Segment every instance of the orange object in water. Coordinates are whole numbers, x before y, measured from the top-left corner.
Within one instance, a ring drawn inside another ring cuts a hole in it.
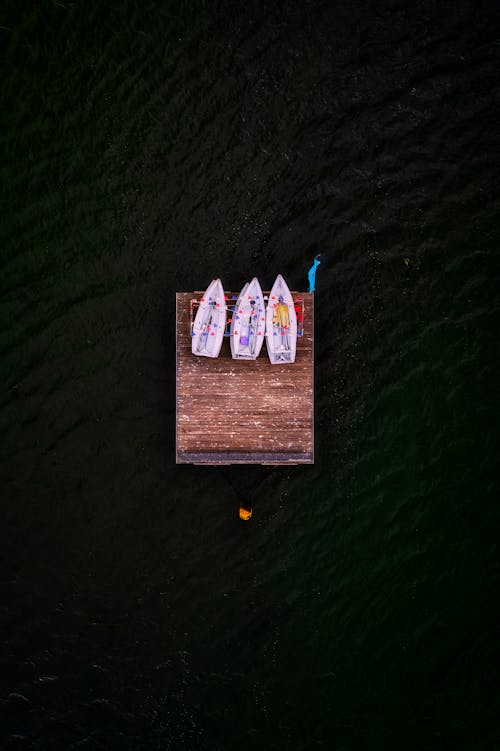
[[[239,511],[239,518],[245,521],[247,521],[251,518],[253,511],[251,508],[240,506]]]

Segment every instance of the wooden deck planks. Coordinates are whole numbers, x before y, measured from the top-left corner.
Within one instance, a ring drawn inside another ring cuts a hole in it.
[[[293,464],[314,462],[314,437],[313,294],[300,293],[305,305],[304,332],[297,344],[296,363],[289,365],[271,365],[264,342],[260,356],[256,361],[238,361],[231,358],[229,340],[225,337],[219,358],[195,357],[191,352],[191,338],[189,328],[189,304],[194,297],[200,297],[202,293],[176,293],[176,463],[226,464],[232,463]]]

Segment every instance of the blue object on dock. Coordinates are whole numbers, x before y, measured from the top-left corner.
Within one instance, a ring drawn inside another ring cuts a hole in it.
[[[319,260],[320,254],[319,254],[314,258],[313,265],[308,272],[309,290],[309,294],[315,291],[315,279],[317,267],[320,265],[321,261]]]

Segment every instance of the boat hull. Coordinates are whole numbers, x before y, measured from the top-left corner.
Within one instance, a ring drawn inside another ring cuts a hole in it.
[[[226,306],[223,287],[220,278],[212,281],[200,301],[193,325],[192,334],[192,353],[197,356],[203,356],[213,358],[218,357],[222,345],[226,323]]]
[[[266,314],[266,344],[271,364],[294,363],[296,355],[297,335],[297,320],[293,298],[287,285],[282,276],[278,275],[269,296]]]
[[[233,359],[254,360],[259,356],[265,336],[265,329],[266,325],[264,300],[262,291],[258,281],[255,277],[251,282],[246,284],[241,291],[232,314],[230,333],[231,352]]]

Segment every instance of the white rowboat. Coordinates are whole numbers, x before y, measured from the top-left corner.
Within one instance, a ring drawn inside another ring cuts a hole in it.
[[[266,315],[266,341],[269,357],[272,364],[283,363],[291,363],[295,362],[297,339],[297,320],[293,298],[287,285],[282,276],[278,275],[269,296]]]
[[[230,329],[230,340],[232,356],[235,359],[255,360],[260,353],[264,338],[266,325],[264,300],[262,291],[258,280],[254,277],[251,282],[246,284],[241,291],[232,314]]]
[[[193,325],[192,336],[192,353],[196,355],[216,358],[219,354],[222,345],[226,323],[226,305],[223,288],[220,278],[212,281],[200,301]]]

